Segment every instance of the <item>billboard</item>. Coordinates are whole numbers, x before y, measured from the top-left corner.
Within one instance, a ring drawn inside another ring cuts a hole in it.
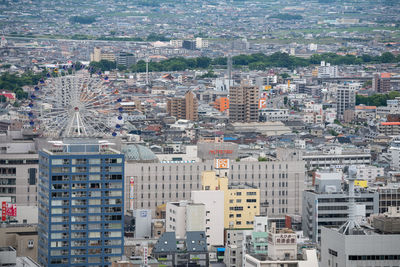
[[[229,169],[229,159],[216,159],[214,160],[215,166],[213,166],[217,169]]]
[[[271,85],[265,85],[264,89],[266,90],[266,91],[271,89],[272,88]]]
[[[7,209],[7,203],[3,201],[2,204],[2,221],[6,221],[7,215],[6,213]]]
[[[134,204],[133,206],[134,200],[134,177],[132,176],[130,177],[129,178],[129,183],[130,181],[129,188],[129,193],[130,205],[130,209],[133,210],[134,208]]]
[[[16,217],[17,215],[17,208],[16,204],[6,203],[8,202],[3,201],[2,204],[2,221],[6,221],[7,217],[7,216],[12,217]]]
[[[261,98],[259,101],[259,109],[265,109],[267,106],[267,102],[266,98]]]
[[[148,266],[148,248],[149,247],[145,246],[143,248],[143,262],[144,266]]]
[[[364,188],[368,187],[368,182],[364,180],[355,180],[354,183],[355,186],[363,187]]]
[[[198,143],[197,148],[198,146],[197,155],[198,157],[203,160],[213,160],[216,158],[222,158],[234,160],[239,157],[238,156],[238,145],[234,143],[226,142],[222,143]]]

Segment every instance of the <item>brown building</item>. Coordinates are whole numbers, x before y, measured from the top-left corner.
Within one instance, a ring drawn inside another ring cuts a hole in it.
[[[383,73],[379,74],[375,74],[373,80],[373,86],[372,86],[375,91],[379,93],[385,93],[391,91],[391,84],[390,82],[391,78],[391,74],[389,73]]]
[[[134,99],[134,100],[127,102],[121,102],[120,105],[123,109],[124,111],[129,113],[133,112],[137,110],[141,112],[144,112],[144,108],[142,107],[141,102],[139,99]]]
[[[378,125],[378,129],[379,133],[388,136],[393,136],[400,135],[400,122],[382,122]]]
[[[38,234],[36,225],[23,225],[17,224],[19,225],[8,225],[0,228],[0,247],[6,247],[10,246],[14,248],[18,257],[29,257],[35,261],[37,261],[38,245]]]
[[[193,121],[197,121],[198,119],[198,102],[196,96],[190,91],[188,91],[183,98],[176,97],[174,98],[169,99],[167,103],[167,111],[170,116],[174,116],[178,119],[184,119]]]
[[[252,86],[243,84],[239,86],[231,86],[229,94],[229,122],[257,122],[259,119],[258,108],[258,104],[259,96],[258,89],[256,86]]]

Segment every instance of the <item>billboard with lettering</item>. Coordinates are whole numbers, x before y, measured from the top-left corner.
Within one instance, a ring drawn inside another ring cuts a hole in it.
[[[214,162],[214,168],[217,169],[229,169],[229,159],[215,159]]]

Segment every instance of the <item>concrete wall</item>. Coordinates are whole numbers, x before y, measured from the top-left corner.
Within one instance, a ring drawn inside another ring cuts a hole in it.
[[[206,231],[206,226],[205,228],[206,222],[206,218],[205,216],[206,212],[205,205],[203,204],[189,204],[186,209],[186,231]]]
[[[249,162],[242,162],[230,161],[230,168],[216,171],[224,176],[227,175],[230,183],[249,183],[260,188],[260,213],[272,217],[282,217],[286,214],[301,214],[302,192],[304,188],[305,174],[305,165],[304,161],[292,160],[283,161]],[[134,175],[134,192],[135,196],[134,201],[134,208],[139,209],[144,208],[152,210],[154,215],[157,206],[164,203],[191,199],[191,190],[201,190],[201,175],[204,170],[214,170],[214,161],[204,161],[206,162],[186,163],[126,163],[125,166],[125,207],[129,207],[129,177]]]
[[[4,247],[11,246],[17,251],[17,256],[21,256],[30,257],[35,261],[37,261],[38,241],[37,226],[30,226],[19,226],[0,228],[0,247]],[[28,242],[33,239],[33,247],[28,247]]]
[[[400,240],[399,235],[384,235],[380,234],[360,235],[341,235],[336,229],[322,228],[321,238],[321,266],[335,266],[336,262],[340,266],[352,267],[363,266],[398,266],[399,262],[398,260],[358,260],[354,261],[348,259],[350,255],[354,256],[383,255],[399,255]]]
[[[207,245],[210,246],[224,246],[224,191],[192,191],[192,199],[193,203],[202,203],[205,205],[206,215],[206,227]]]
[[[17,215],[16,219],[18,220],[18,223],[37,224],[38,222],[38,207],[36,206],[21,206],[17,205]]]
[[[176,236],[177,239],[185,238],[186,232],[186,206],[180,206],[180,205],[179,201],[178,203],[167,203],[166,210],[166,231],[169,232],[175,232]]]

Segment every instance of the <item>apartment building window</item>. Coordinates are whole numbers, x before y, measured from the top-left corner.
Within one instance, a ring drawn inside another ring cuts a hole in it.
[[[35,185],[37,181],[36,177],[37,169],[35,168],[30,168],[28,169],[29,179],[29,185]]]

